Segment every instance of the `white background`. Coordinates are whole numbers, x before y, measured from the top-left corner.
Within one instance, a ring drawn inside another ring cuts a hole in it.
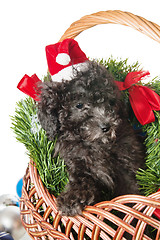
[[[119,10],[128,11],[146,18],[160,25],[160,4],[159,0],[145,1],[147,0],[136,0],[132,1],[124,0],[94,0],[84,0],[76,1],[70,0],[66,1],[44,0],[5,0],[0,2],[0,106],[1,112],[0,119],[1,123],[0,138],[0,195],[7,193],[16,194],[16,184],[23,176],[29,160],[26,154],[23,145],[17,142],[11,129],[11,121],[9,115],[14,115],[16,102],[25,97],[16,87],[19,81],[25,73],[29,75],[36,73],[40,78],[47,73],[47,65],[45,55],[45,45],[56,43],[71,23],[77,20],[82,16],[103,10]],[[124,26],[108,24],[95,27],[86,31],[76,38],[82,49],[89,57],[103,58],[108,58],[111,54],[115,57],[129,58],[131,62],[138,60],[146,70],[151,72],[152,78],[160,74],[159,61],[160,63],[160,48],[158,43],[150,39],[144,35],[136,31]]]

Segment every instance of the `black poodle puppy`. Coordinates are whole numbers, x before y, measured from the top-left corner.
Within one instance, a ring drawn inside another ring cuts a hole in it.
[[[75,216],[73,215],[81,214],[86,205],[94,204],[102,200],[108,200],[113,197],[125,194],[139,194],[138,187],[136,180],[136,171],[144,165],[144,153],[143,144],[138,139],[129,123],[123,102],[121,102],[121,97],[120,92],[117,88],[112,77],[108,72],[105,67],[93,61],[88,61],[86,70],[80,71],[75,71],[75,75],[73,79],[69,81],[65,80],[61,82],[45,82],[42,86],[41,98],[39,102],[39,119],[42,126],[45,129],[49,139],[53,140],[58,136],[54,154],[59,154],[64,159],[69,175],[69,182],[64,192],[59,195],[57,199],[58,208],[62,215]],[[103,192],[107,193],[107,199],[103,198]]]

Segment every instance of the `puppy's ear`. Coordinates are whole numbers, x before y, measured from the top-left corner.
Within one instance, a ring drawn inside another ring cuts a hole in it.
[[[59,125],[58,114],[59,98],[58,89],[56,85],[55,85],[51,82],[47,82],[42,85],[41,95],[40,100],[38,104],[38,117],[42,127],[46,132],[47,135],[50,140],[54,140],[54,139],[58,134]]]

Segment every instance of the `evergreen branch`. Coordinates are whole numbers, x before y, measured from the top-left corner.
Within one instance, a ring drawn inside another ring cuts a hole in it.
[[[140,63],[139,65],[138,61],[130,65],[129,63],[128,65],[128,58],[123,60],[121,59],[115,59],[111,56],[108,60],[104,60],[104,59],[99,60],[100,63],[106,67],[108,71],[112,74],[116,81],[119,81],[124,82],[125,79],[127,74],[130,72],[138,71],[142,70],[140,68]]]
[[[35,102],[30,98],[26,98],[25,100],[21,100],[17,105],[15,112],[15,116],[11,117],[12,121],[12,128],[15,134],[18,141],[24,144],[27,150],[27,153],[30,159],[32,159],[35,163],[41,179],[44,184],[50,191],[52,193],[56,196],[63,190],[65,186],[68,181],[68,177],[64,163],[64,162],[59,156],[53,159],[54,149],[56,141],[49,141],[44,130],[41,127],[37,117],[37,108]]]
[[[156,121],[146,125],[145,124],[142,128],[145,133],[146,131],[146,138],[144,143],[146,147],[146,170],[144,170],[140,169],[137,173],[137,179],[140,186],[140,188],[145,195],[148,195],[157,191],[160,187],[160,113],[155,111]]]

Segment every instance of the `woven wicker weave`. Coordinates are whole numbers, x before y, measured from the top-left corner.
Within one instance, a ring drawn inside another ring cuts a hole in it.
[[[124,233],[127,232],[137,240],[142,239],[146,240],[153,239],[146,234],[150,231],[144,232],[148,225],[153,231],[154,238],[156,240],[160,239],[160,221],[155,217],[153,213],[156,208],[160,210],[160,191],[147,197],[135,195],[131,195],[121,196],[113,200],[99,203],[94,206],[87,206],[83,212],[83,216],[70,217],[60,216],[57,211],[56,204],[56,199],[52,194],[52,197],[43,185],[35,167],[31,161],[30,163],[23,181],[22,196],[20,200],[21,219],[24,226],[29,235],[34,239],[69,239],[73,240],[92,239],[92,240],[101,239],[107,240],[111,239],[116,240],[123,239],[128,239]],[[143,18],[127,12],[117,11],[107,11],[105,12],[100,12],[83,17],[78,21],[74,22],[66,31],[59,41],[61,41],[66,38],[74,38],[83,31],[98,24],[112,23],[125,25],[133,28],[143,33],[158,42],[160,42],[160,28],[158,25]],[[134,224],[131,223],[134,218]]]

